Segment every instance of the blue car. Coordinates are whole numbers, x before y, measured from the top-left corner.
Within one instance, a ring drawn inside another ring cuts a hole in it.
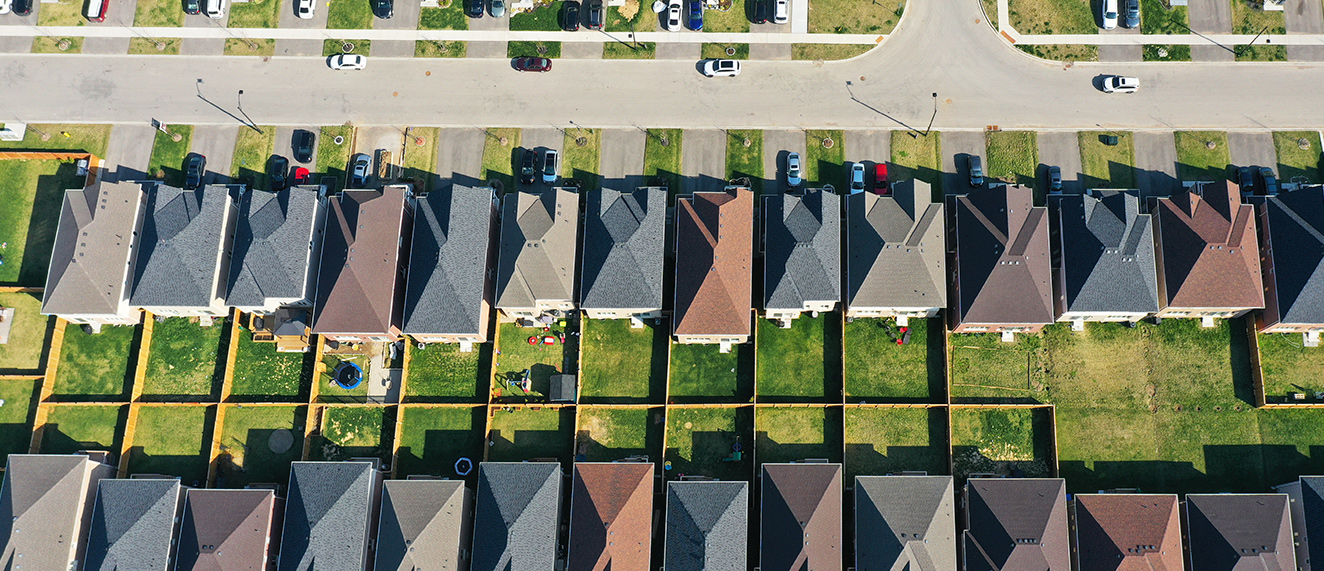
[[[703,10],[704,12],[703,0],[692,0],[689,6],[689,16],[688,25],[691,30],[696,31],[702,31],[703,27]]]

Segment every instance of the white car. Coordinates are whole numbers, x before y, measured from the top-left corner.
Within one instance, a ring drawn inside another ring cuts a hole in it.
[[[789,20],[789,0],[774,0],[773,23],[778,24],[786,24]]]
[[[681,31],[682,27],[682,2],[679,0],[670,0],[667,12],[666,29],[669,31]]]
[[[315,0],[298,0],[296,8],[296,16],[301,19],[310,19],[314,18]]]
[[[704,62],[703,67],[703,74],[708,77],[734,77],[740,74],[741,69],[740,62],[736,60],[722,59],[709,59]]]
[[[328,60],[328,64],[331,69],[336,70],[363,70],[366,66],[366,57],[358,54],[337,54],[332,56]]]
[[[1114,76],[1108,76],[1104,78],[1102,86],[1105,93],[1133,93],[1137,91],[1139,87],[1139,81],[1137,77]]]
[[[1103,0],[1101,3],[1101,19],[1103,29],[1108,30],[1116,29],[1119,17],[1118,10],[1118,0]]]
[[[12,0],[0,0],[0,14],[9,14],[11,11]]]

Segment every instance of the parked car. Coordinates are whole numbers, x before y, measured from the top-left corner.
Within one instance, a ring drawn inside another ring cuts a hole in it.
[[[1140,7],[1139,0],[1124,0],[1125,4],[1123,27],[1134,29],[1140,27]]]
[[[186,157],[184,165],[185,175],[184,189],[189,190],[197,189],[202,185],[205,172],[206,160],[206,156],[196,153],[189,153]]]
[[[669,0],[666,23],[665,28],[669,31],[681,31],[681,0]]]
[[[513,60],[512,65],[517,71],[528,72],[546,72],[551,70],[552,66],[552,62],[549,58],[535,57],[518,57]]]
[[[688,13],[688,27],[694,31],[702,31],[703,27],[704,5],[704,0],[691,0]]]
[[[753,22],[760,24],[767,23],[768,19],[768,0],[753,0]]]
[[[720,59],[709,59],[704,62],[703,67],[703,74],[708,77],[733,77],[738,76],[741,70],[740,62],[736,60]]]
[[[602,0],[589,0],[587,7],[587,28],[594,30],[599,30],[603,29],[604,12]]]
[[[772,19],[775,24],[786,24],[789,20],[789,0],[770,0],[774,2],[773,13],[773,17]]]
[[[969,183],[971,187],[978,187],[983,186],[984,182],[982,166],[982,158],[978,156],[970,156],[968,160],[969,174]]]
[[[1062,181],[1061,170],[1059,166],[1050,166],[1047,171],[1048,179],[1048,186],[1049,190],[1054,192],[1061,191],[1063,186]]]
[[[489,12],[492,17],[497,18],[505,17],[506,6],[504,0],[490,0],[489,7]],[[481,0],[480,0],[479,4],[481,8]]]
[[[296,16],[301,19],[314,19],[316,0],[298,0],[296,8]]]
[[[312,156],[314,148],[315,136],[312,132],[300,129],[294,131],[292,139],[292,147],[295,160],[301,163],[308,163],[312,160]]]
[[[1100,3],[1101,15],[1102,29],[1109,30],[1116,28],[1118,21],[1118,0],[1104,0]]]
[[[285,189],[288,181],[287,174],[289,167],[289,161],[285,157],[277,155],[272,155],[268,161],[267,172],[271,190],[276,191]]]
[[[308,169],[303,167],[294,167],[291,179],[292,185],[301,185],[308,184],[310,180],[310,173]]]
[[[191,15],[200,15],[202,9],[201,0],[183,0],[183,9],[186,14]]]
[[[801,171],[801,159],[798,153],[793,152],[788,154],[786,166],[787,182],[788,186],[793,187],[798,187],[802,184]]]
[[[359,153],[352,157],[350,165],[351,174],[349,184],[350,188],[361,188],[366,186],[371,172],[372,159],[367,154]]]
[[[852,163],[851,169],[850,190],[853,191],[863,191],[865,187],[865,168],[863,163],[859,162]]]
[[[875,164],[874,190],[877,195],[885,195],[890,194],[890,187],[888,177],[888,166],[886,162],[880,162]]]
[[[1107,93],[1133,93],[1138,91],[1139,85],[1138,78],[1134,77],[1118,76],[1106,76],[1103,81],[1103,91]]]
[[[548,149],[544,154],[544,159],[542,173],[542,179],[545,184],[552,185],[556,183],[558,178],[557,172],[559,155],[557,151]]]
[[[85,9],[84,15],[87,20],[91,22],[100,23],[105,21],[106,15],[109,9],[110,0],[89,0]]]
[[[465,0],[466,4],[465,7],[466,15],[472,18],[482,18],[484,13],[484,0]]]
[[[358,54],[346,54],[342,53],[331,56],[327,59],[329,67],[334,70],[363,70],[366,66],[366,57]]]
[[[204,6],[206,15],[210,18],[215,19],[219,19],[224,18],[225,14],[224,0],[204,0]]]
[[[0,15],[7,14],[11,13],[12,7],[12,0],[0,0]]]
[[[388,19],[392,18],[394,13],[393,8],[393,0],[372,0],[372,10],[375,17],[382,19]]]
[[[1240,190],[1243,192],[1253,193],[1255,189],[1255,184],[1254,171],[1249,167],[1240,167],[1238,170],[1238,182]]]
[[[1265,195],[1276,195],[1279,191],[1279,184],[1273,170],[1267,167],[1262,167],[1259,172],[1263,183],[1263,187]]]
[[[32,0],[12,0],[11,9],[13,14],[20,16],[27,16],[31,14]]]
[[[566,0],[563,5],[561,15],[561,26],[564,31],[574,32],[579,30],[580,24],[580,3],[576,0]]]
[[[532,150],[526,149],[523,153],[520,172],[520,183],[526,185],[531,185],[535,183],[537,153]]]

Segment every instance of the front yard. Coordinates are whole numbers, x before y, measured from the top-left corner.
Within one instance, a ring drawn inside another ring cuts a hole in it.
[[[947,473],[947,413],[945,408],[909,407],[859,407],[847,406],[844,411],[844,465],[846,481],[851,482],[856,475],[881,475],[904,471],[924,471],[932,475]]]
[[[208,397],[219,391],[219,385],[222,378],[226,351],[223,338],[227,327],[226,319],[217,320],[211,327],[203,327],[193,318],[174,317],[158,321],[153,326],[146,373],[142,394],[178,397]]]
[[[563,178],[572,178],[582,181],[581,192],[588,192],[597,189],[601,170],[600,166],[601,130],[578,128],[567,128],[565,134],[564,141],[561,173]],[[581,139],[584,143],[581,147],[579,143]]]
[[[133,377],[138,333],[138,326],[104,326],[99,334],[88,334],[79,326],[71,324],[66,326],[53,390],[53,394],[66,400],[89,400],[114,401],[125,400]]]
[[[482,407],[456,406],[407,406],[401,408],[400,420],[403,424],[396,460],[396,475],[401,478],[413,475],[426,475],[461,478],[454,470],[457,459],[464,457],[469,458],[475,467],[482,460],[485,444],[484,434],[486,409]],[[477,469],[469,475],[470,480],[476,478]]]
[[[143,406],[139,411],[130,451],[129,470],[130,474],[161,474],[180,477],[184,485],[199,487],[206,485],[215,406]]]
[[[865,34],[890,34],[899,21],[905,9],[905,0],[897,0],[890,2],[862,2],[858,0],[817,0],[807,4],[809,11],[809,33]]]
[[[1309,183],[1319,183],[1324,180],[1321,176],[1321,137],[1318,131],[1302,131],[1298,132],[1275,132],[1273,136],[1277,158],[1277,173],[1282,181],[1292,181],[1299,178]]]
[[[379,406],[333,406],[323,408],[320,434],[313,434],[309,460],[340,461],[361,457],[377,457],[386,462],[390,461],[392,449],[391,444],[394,434],[395,412],[391,409]]]
[[[108,450],[118,455],[129,406],[121,405],[74,405],[62,404],[52,406],[43,429],[40,452],[44,454],[72,454],[82,450]]]
[[[308,388],[304,378],[312,374],[309,353],[293,353],[277,352],[275,342],[256,342],[252,340],[252,331],[242,328],[238,333],[238,347],[232,376],[231,393],[233,400],[284,401],[305,400]]]
[[[193,127],[189,125],[168,125],[171,135],[157,130],[154,135],[154,142],[147,172],[148,176],[174,186],[181,186],[184,181],[184,162],[189,152]],[[179,135],[180,141],[174,141],[174,135]]]
[[[275,127],[262,127],[262,133],[246,128],[240,129],[237,135],[230,173],[233,179],[248,185],[253,189],[270,190],[270,184],[267,174],[267,166],[274,150]],[[275,2],[275,0],[264,0],[268,2]]]
[[[922,137],[911,137],[909,132],[893,129],[890,136],[891,160],[890,181],[895,182],[917,179],[930,183],[933,194],[940,196],[942,192],[942,169],[940,133],[934,132]]]
[[[1053,474],[1052,459],[1053,454],[1051,412],[1045,408],[962,408],[952,408],[951,415],[954,474],[960,482],[973,473],[995,473],[1003,476],[1021,474],[1025,477],[1049,477]]]
[[[1131,189],[1136,187],[1134,146],[1131,132],[1111,132],[1087,131],[1078,133],[1078,138],[1083,174],[1081,182],[1085,188]],[[1107,136],[1118,136],[1118,145],[1107,145],[1103,142]]]
[[[1021,34],[1097,34],[1096,10],[1091,8],[1092,4],[1090,0],[1008,0],[1008,8],[1011,27]]]
[[[754,412],[753,407],[688,408],[676,407],[669,408],[666,420],[666,444],[665,459],[673,468],[665,474],[669,481],[684,475],[701,475],[725,480],[748,481],[753,477],[753,460],[750,456],[752,447]]]
[[[752,344],[748,343],[733,346],[729,353],[721,353],[718,345],[672,343],[671,349],[669,395],[669,403],[748,403],[753,396],[754,374],[754,350]]]
[[[278,26],[281,3],[279,0],[249,0],[245,3],[230,3],[227,24],[228,28],[274,28]]]
[[[1231,0],[1232,33],[1254,36],[1258,34],[1282,35],[1286,33],[1285,24],[1285,14],[1283,10],[1272,11],[1264,10],[1263,3],[1250,0]],[[1286,61],[1286,47],[1281,45],[1257,45],[1251,46],[1237,46],[1235,50],[1237,61]]]
[[[653,462],[659,461],[663,446],[665,413],[662,407],[644,408],[615,408],[591,406],[583,406],[579,410],[576,451],[577,461],[598,462],[611,462],[634,456],[646,456]]]
[[[1037,134],[1033,131],[988,131],[986,135],[986,148],[988,163],[987,175],[1012,184],[1021,184],[1035,187],[1036,204],[1042,203],[1043,191],[1038,188],[1036,173],[1039,162],[1038,157]],[[1063,0],[1063,4],[1076,2],[1076,0]]]
[[[460,402],[477,403],[487,401],[491,366],[492,345],[488,343],[475,346],[473,351],[466,353],[460,352],[458,344],[427,344],[420,350],[413,342],[405,344],[410,359],[404,385],[406,402]]]
[[[755,410],[756,444],[756,459],[760,465],[770,463],[798,462],[807,459],[825,459],[830,462],[841,462],[843,447],[843,420],[841,407],[807,407],[779,408],[760,407]]]
[[[38,373],[42,369],[44,357],[48,351],[54,320],[40,314],[41,299],[39,294],[17,293],[2,293],[0,297],[0,308],[11,308],[15,310],[10,327],[8,342],[0,346],[0,374]]]
[[[330,0],[322,6],[328,11],[326,29],[345,29],[358,30],[369,29],[373,27],[373,16],[370,3],[359,0]]]
[[[283,486],[288,482],[290,463],[301,459],[307,416],[307,406],[285,405],[270,406],[258,405],[223,405],[225,409],[221,437],[216,487],[240,488],[254,483],[275,483]]]
[[[557,459],[565,467],[569,466],[572,459],[575,434],[574,410],[570,408],[541,408],[519,407],[510,410],[491,408],[491,429],[488,435],[488,461],[499,462],[513,462],[532,461],[536,459]]]
[[[647,129],[646,134],[643,176],[649,178],[662,178],[668,180],[670,192],[673,196],[681,191],[681,166],[683,131],[679,129]]]
[[[806,314],[792,321],[792,328],[782,329],[776,322],[762,318],[757,318],[757,369],[756,376],[757,398],[759,402],[841,402],[842,355],[842,315],[836,312],[823,314],[816,318]]]
[[[349,126],[323,126],[318,135],[316,149],[316,166],[313,172],[337,178],[338,184],[344,184],[346,180],[346,172],[351,151],[351,143],[354,133],[354,128]],[[370,47],[364,42],[356,42],[356,49],[363,53]],[[337,136],[342,137],[343,142],[337,146],[335,140]],[[347,2],[351,0],[341,0]]]
[[[757,194],[761,192],[764,162],[763,141],[763,134],[761,130],[726,130],[727,145],[726,158],[726,175],[728,180],[744,177],[750,178],[751,189]]]
[[[815,130],[806,132],[806,152],[803,163],[803,176],[805,188],[815,188],[830,184],[837,188],[848,188],[848,174],[845,165],[845,135],[843,130]],[[825,146],[830,141],[830,148]]]
[[[1182,181],[1220,181],[1228,179],[1230,159],[1226,133],[1219,131],[1178,131],[1174,133],[1178,166],[1178,178]]]
[[[482,160],[483,173],[482,177],[484,181],[500,181],[504,188],[514,189],[514,177],[515,163],[518,159],[515,152],[520,146],[521,130],[517,128],[492,128],[483,130],[486,134]]]
[[[945,387],[942,341],[945,327],[940,319],[909,319],[910,339],[904,346],[896,343],[899,334],[903,336],[893,319],[857,318],[845,324],[845,402],[888,402],[911,403],[944,401]]]
[[[550,392],[550,376],[566,371],[567,359],[573,363],[575,355],[565,355],[565,343],[559,339],[558,333],[564,332],[569,340],[572,331],[568,331],[561,325],[555,323],[549,332],[539,328],[529,328],[519,327],[513,323],[498,323],[497,353],[494,357],[495,380],[492,387],[493,397],[505,400],[543,400]],[[531,390],[527,393],[517,385],[527,370],[531,380]],[[552,344],[545,344],[541,340],[549,336],[556,338]],[[535,345],[527,342],[532,337],[538,341]]]
[[[584,320],[583,325],[583,359],[580,378],[581,403],[662,403],[665,397],[668,361],[669,333],[667,325],[655,326],[650,322],[640,329],[631,328],[629,319],[612,319],[608,320]]]

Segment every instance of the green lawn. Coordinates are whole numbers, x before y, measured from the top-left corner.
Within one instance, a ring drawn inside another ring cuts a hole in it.
[[[669,408],[666,420],[666,444],[665,459],[673,468],[665,475],[669,481],[683,475],[703,475],[723,480],[749,481],[753,474],[752,448],[754,412],[752,406],[712,408]],[[737,460],[733,455],[738,444],[741,457]]]
[[[195,487],[206,485],[215,407],[211,406],[143,406],[138,412],[136,427],[130,449],[129,474],[160,474],[180,477],[183,484]]]
[[[70,324],[66,327],[53,390],[55,395],[79,400],[95,396],[104,401],[115,401],[125,398],[133,372],[138,331],[137,326],[104,326],[100,333],[89,335],[78,325]]]
[[[749,44],[745,43],[703,43],[701,47],[701,58],[706,59],[732,59],[745,60],[749,59]],[[728,53],[728,50],[734,50],[734,53]]]
[[[304,381],[305,369],[312,370],[305,366],[306,353],[293,353],[277,352],[275,342],[253,342],[251,331],[242,328],[238,336],[238,344],[231,388],[231,395],[239,400],[288,401],[305,394]]]
[[[1263,9],[1263,3],[1249,0],[1231,0],[1232,33],[1248,35],[1267,34],[1281,35],[1285,33],[1285,11],[1267,11]],[[1279,45],[1258,45],[1252,46],[1237,46],[1235,49],[1237,61],[1286,61],[1286,47]]]
[[[1111,132],[1087,131],[1078,133],[1078,138],[1082,164],[1083,176],[1082,183],[1085,188],[1099,188],[1128,189],[1136,187],[1134,148],[1133,138],[1131,132]],[[1118,136],[1118,144],[1114,146],[1103,144],[1103,136]]]
[[[0,382],[0,420],[0,461],[9,454],[20,453],[28,453],[32,435],[32,426],[39,397],[38,381],[33,379],[6,379]]]
[[[1324,433],[1324,418],[1317,411],[1303,410],[1272,410],[1262,409],[1255,411],[1259,428],[1259,443],[1257,447],[1262,450],[1263,468],[1262,484],[1248,491],[1261,491],[1270,486],[1295,480],[1298,475],[1324,473],[1324,454],[1320,454],[1321,444],[1319,435]],[[1224,465],[1228,467],[1237,465],[1234,460]],[[1236,454],[1236,448],[1231,446],[1229,452]]]
[[[947,414],[944,408],[904,407],[848,407],[844,411],[845,476],[848,483],[857,475],[879,475],[904,471],[924,471],[930,474],[945,474],[947,470]]]
[[[69,37],[39,36],[34,39],[30,53],[47,54],[80,54],[82,49],[83,37]],[[48,10],[42,8],[40,17],[44,18]],[[77,25],[83,25],[80,19]]]
[[[335,177],[339,184],[344,184],[346,180],[346,172],[351,151],[351,142],[353,138],[354,128],[349,126],[325,126],[320,129],[319,141],[316,150],[316,165],[315,172]],[[334,141],[336,136],[342,136],[344,142],[337,146]]]
[[[1023,34],[1098,34],[1095,11],[1091,9],[1091,0],[1009,0],[1008,7],[1011,27]]]
[[[713,9],[704,10],[703,32],[750,32],[749,10],[753,9],[747,6],[744,0],[734,0],[730,9],[724,12]]]
[[[367,355],[359,354],[324,354],[322,358],[324,370],[317,380],[319,384],[319,400],[325,402],[347,403],[352,402],[365,402],[369,385],[368,378],[370,374],[370,360]],[[363,373],[363,381],[355,389],[345,389],[333,382],[333,374],[343,361],[357,365]]]
[[[176,0],[138,0],[132,25],[139,27],[157,26],[162,27],[183,27],[185,13],[181,10],[181,3]],[[236,13],[242,4],[230,6],[230,21],[233,22]],[[274,0],[265,0],[270,3],[279,3]]]
[[[537,410],[529,408],[518,408],[508,411],[492,407],[491,431],[488,436],[490,444],[488,451],[488,461],[499,462],[515,462],[554,458],[562,462],[563,466],[568,466],[573,454],[574,432],[574,411],[569,408],[554,409],[544,408]]]
[[[487,181],[498,181],[506,188],[514,190],[514,178],[515,162],[519,159],[516,155],[520,146],[521,132],[519,128],[490,128],[484,130],[487,135],[483,153],[483,178]]]
[[[467,42],[461,41],[436,41],[418,40],[415,45],[415,57],[452,58],[462,58],[467,56]]]
[[[225,409],[218,462],[217,487],[239,488],[254,483],[275,483],[283,485],[287,482],[290,463],[301,459],[307,414],[307,406],[288,406],[224,405]],[[283,435],[272,437],[278,430],[290,435],[288,440]]]
[[[219,383],[223,376],[225,350],[221,346],[227,326],[225,319],[217,320],[211,327],[203,327],[193,318],[173,317],[154,323],[143,390],[143,395],[160,395],[202,397],[208,396],[219,390]]]
[[[0,295],[0,307],[15,309],[7,344],[0,345],[0,374],[27,373],[36,373],[42,370],[44,357],[48,349],[53,323],[52,319],[40,314],[40,294],[5,293]]]
[[[182,39],[178,38],[142,38],[136,37],[130,39],[130,45],[127,53],[130,55],[178,55],[182,44]]]
[[[414,343],[406,343],[410,361],[404,385],[406,402],[463,402],[478,403],[487,401],[491,362],[491,343],[485,343],[477,346],[469,353],[460,353],[458,344],[428,344],[422,349],[417,349]]]
[[[236,180],[248,185],[254,189],[270,190],[270,183],[267,174],[267,165],[274,150],[275,127],[261,127],[262,133],[248,128],[241,128],[238,133],[231,168],[231,176]]]
[[[1073,44],[1043,45],[1036,45],[1022,44],[1015,46],[1024,52],[1036,57],[1057,62],[1097,61],[1097,46]]]
[[[809,5],[809,33],[890,34],[900,19],[905,5],[903,1],[891,2],[864,2],[857,0],[817,0]]]
[[[279,12],[281,4],[280,0],[249,0],[248,2],[238,3],[231,3],[229,7],[227,26],[231,28],[276,28],[279,23]]]
[[[892,319],[857,318],[845,325],[845,393],[847,402],[894,402],[911,403],[944,401],[944,387],[942,338],[945,328],[941,319],[909,319],[911,338],[906,345],[898,345],[895,340],[900,333]]]
[[[1190,34],[1187,6],[1176,6],[1169,8],[1163,0],[1141,0],[1141,31],[1145,34]]]
[[[751,188],[756,194],[761,192],[764,162],[763,143],[763,134],[761,130],[727,130],[726,172],[728,180],[744,177],[749,177],[751,184]],[[750,141],[749,147],[745,145],[744,141]]]
[[[109,450],[118,455],[128,412],[128,406],[96,405],[58,405],[51,408],[47,417],[43,430],[40,453],[47,454],[71,454],[81,450]]]
[[[679,129],[648,129],[645,144],[644,171],[642,175],[650,179],[656,177],[668,180],[670,192],[673,196],[681,190],[681,166],[683,131]]]
[[[614,408],[587,406],[580,407],[578,417],[576,455],[589,462],[611,462],[634,456],[646,456],[653,461],[659,461],[662,452],[665,414],[662,407],[648,408]]]
[[[561,42],[555,41],[511,41],[507,43],[507,57],[511,58],[524,57],[543,57],[555,59],[560,58],[562,49]]]
[[[1033,402],[1041,399],[1044,388],[1042,381],[1042,353],[1040,336],[1018,333],[1015,343],[1001,343],[999,334],[952,334],[950,338],[951,350],[950,382],[952,402]]]
[[[361,39],[356,39],[342,38],[340,39],[326,39],[323,43],[323,57],[344,53],[351,53],[366,54],[370,53],[371,40]],[[351,49],[345,51],[344,47],[347,42],[351,45]]]
[[[641,329],[631,328],[628,319],[609,319],[605,320],[584,320],[581,339],[583,344],[583,360],[580,372],[580,401],[587,403],[661,403],[665,397],[668,361],[669,331],[667,327],[647,324]]]
[[[264,56],[268,57],[274,55],[275,39],[249,38],[242,39],[234,38],[227,38],[225,44],[223,52],[224,55],[242,56]]]
[[[38,11],[38,26],[86,26],[86,20],[83,14],[85,3],[75,1],[66,3],[62,2],[42,5]]]
[[[986,133],[986,147],[988,166],[987,175],[1003,181],[1036,187],[1037,204],[1042,203],[1042,193],[1037,187],[1036,173],[1038,162],[1038,150],[1036,133],[1032,131],[991,131]],[[1077,0],[1063,0],[1063,4]]]
[[[619,42],[605,42],[603,45],[603,59],[655,59],[656,51],[656,43],[652,42],[625,43]]]
[[[559,341],[551,345],[540,343],[534,345],[526,341],[531,336],[543,336],[548,335],[539,328],[521,328],[512,323],[499,323],[497,341],[499,352],[494,358],[495,379],[492,391],[505,400],[516,399],[543,400],[544,396],[549,394],[551,375],[564,372],[565,363],[564,344]],[[531,374],[531,391],[527,393],[515,386],[511,386],[507,381],[518,381],[526,370]],[[553,333],[566,330],[554,324]]]
[[[561,170],[562,176],[577,179],[583,182],[581,193],[597,189],[600,177],[601,130],[568,128],[564,137],[562,164]],[[580,140],[584,140],[584,146],[578,145]]]
[[[759,317],[757,331],[756,386],[758,402],[841,402],[842,354],[842,317],[840,313],[822,313],[817,319],[806,314],[792,321],[792,328],[782,330],[776,322]]]
[[[761,407],[755,410],[756,444],[756,458],[759,464],[793,462],[808,459],[826,459],[830,462],[841,462],[843,447],[843,412],[840,407],[782,408]]]
[[[1178,131],[1174,134],[1178,166],[1178,178],[1182,181],[1217,181],[1229,179],[1230,172],[1229,165],[1230,161],[1226,132],[1194,131]],[[1213,148],[1208,148],[1212,142]]]
[[[435,176],[437,155],[437,145],[440,134],[440,129],[435,127],[410,127],[401,163],[403,168],[402,179],[412,181],[415,186],[415,192],[428,192]]]
[[[1293,393],[1304,393],[1307,399],[1314,401],[1317,392],[1324,392],[1324,353],[1317,348],[1308,348],[1304,346],[1301,333],[1284,333],[1282,334],[1259,334],[1258,338],[1265,393],[1268,402],[1293,402],[1289,395]]]
[[[605,32],[653,31],[656,27],[657,17],[648,6],[641,6],[643,0],[626,0],[626,5],[621,7],[607,6],[605,13]]]
[[[0,149],[43,150],[63,150],[89,152],[100,157],[105,156],[110,134],[111,125],[53,124],[44,124],[30,123],[22,141],[0,141]],[[46,6],[41,10],[44,14]]]
[[[1277,173],[1282,181],[1292,181],[1300,176],[1310,183],[1319,183],[1324,181],[1321,177],[1321,137],[1318,131],[1303,131],[1299,132],[1274,132],[1273,137],[1277,155]]]
[[[972,473],[996,473],[1007,475],[1018,469],[1027,477],[1049,477],[1052,473],[1051,461],[1052,445],[1051,414],[1045,409],[1017,408],[983,409],[957,408],[951,410],[951,421],[954,474],[960,481]]]
[[[806,44],[798,43],[792,45],[792,60],[807,60],[826,61],[850,59],[868,52],[876,46],[872,44]]]
[[[559,0],[554,0],[549,3],[536,6],[533,10],[523,12],[509,16],[509,29],[513,31],[560,31],[559,16],[563,2]]]
[[[465,15],[463,2],[452,0],[447,6],[434,8],[420,8],[418,30],[468,30],[468,19]]]
[[[362,0],[328,0],[326,7],[327,13],[327,29],[371,29],[373,22],[373,16],[369,2]],[[368,53],[366,49],[359,53]]]
[[[1,160],[0,165],[0,179],[6,182],[0,186],[0,201],[6,206],[0,209],[0,262],[0,283],[33,286],[44,285],[65,191],[69,189],[82,188],[85,178],[77,176],[76,163],[50,160]]]
[[[718,345],[673,343],[671,348],[669,401],[675,403],[707,403],[716,402],[739,403],[751,402],[753,389],[753,346],[749,343],[734,346],[729,353],[721,354]]]
[[[1143,49],[1143,61],[1190,61],[1190,45],[1146,45]],[[1179,9],[1184,11],[1186,7],[1180,5]]]
[[[394,433],[394,412],[384,407],[374,406],[327,406],[323,413],[320,435],[314,435],[309,460],[340,461],[361,457],[376,457],[388,462],[391,456],[391,443]]]
[[[848,174],[844,165],[845,137],[843,130],[815,130],[806,132],[806,153],[803,162],[802,177],[807,188],[821,187],[829,183],[836,188],[848,188]],[[824,143],[831,140],[831,148],[826,148]]]
[[[926,137],[911,137],[908,132],[894,129],[891,133],[891,169],[888,177],[894,182],[916,179],[928,182],[935,196],[942,196],[942,169],[940,133],[934,132]]]
[[[189,125],[169,125],[168,129],[182,138],[175,142],[172,136],[157,130],[155,137],[148,169],[148,176],[164,181],[168,184],[175,186],[181,186],[184,180],[183,163],[189,152],[193,127]]]
[[[396,472],[398,477],[420,474],[456,478],[460,477],[454,470],[455,463],[461,457],[467,457],[476,465],[482,459],[485,443],[484,429],[486,409],[482,407],[427,407],[412,406],[403,408],[401,414],[402,430],[396,462]],[[468,478],[476,479],[477,469]]]

